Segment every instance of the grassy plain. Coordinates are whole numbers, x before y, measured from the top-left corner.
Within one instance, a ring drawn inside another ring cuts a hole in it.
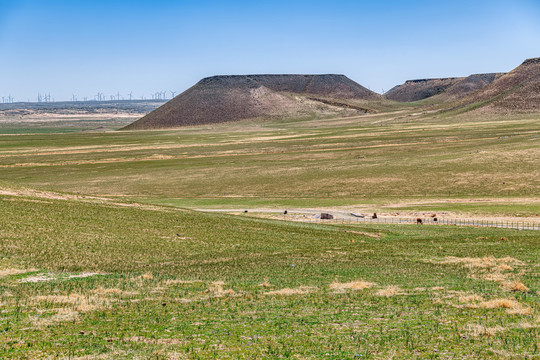
[[[485,206],[486,211],[497,210],[506,215],[517,215],[523,210],[528,214],[538,214],[538,203],[530,200],[540,194],[540,134],[537,115],[448,117],[406,109],[389,113],[339,119],[283,122],[244,123],[163,131],[17,135],[0,138],[0,165],[2,180],[41,189],[84,194],[120,196],[136,200],[200,207],[211,206],[298,206],[307,207],[332,205],[391,205],[402,201],[436,203],[442,199],[448,199],[462,207],[474,199],[507,205],[496,207]]]
[[[539,217],[540,209],[540,132],[536,115],[493,116],[467,115],[448,117],[407,107],[390,113],[329,120],[247,122],[164,131],[83,133],[43,133],[0,135],[0,358],[155,359],[208,358],[439,358],[443,359],[514,358],[539,359],[539,274],[540,242],[538,232],[451,226],[306,224],[248,217],[194,212],[182,208],[337,207],[391,212],[406,211],[447,211],[466,214]]]
[[[303,224],[225,215],[199,213],[171,208],[145,208],[88,200],[60,200],[47,197],[1,196],[0,265],[0,358],[130,359],[135,358],[175,359],[188,358],[413,358],[471,359],[486,358],[540,358],[538,339],[540,322],[538,257],[540,253],[536,232],[476,228],[373,225],[363,226]]]

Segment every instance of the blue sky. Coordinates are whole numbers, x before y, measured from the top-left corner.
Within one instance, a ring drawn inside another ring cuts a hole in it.
[[[73,96],[93,98],[98,91],[108,95],[119,92],[124,96],[131,91],[138,98],[163,90],[183,91],[203,77],[220,74],[288,73],[341,73],[379,93],[408,79],[432,77],[465,76],[473,73],[508,71],[519,65],[525,58],[540,57],[540,0],[480,1],[339,1],[298,0],[222,1],[122,1],[0,0],[0,96],[12,95],[17,101],[35,100],[38,92],[49,93],[57,100],[66,100]]]

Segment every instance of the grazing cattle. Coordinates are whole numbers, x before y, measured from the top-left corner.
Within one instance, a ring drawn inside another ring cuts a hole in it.
[[[373,219],[377,219],[378,218],[376,213],[373,213],[372,218]]]
[[[417,224],[422,224],[423,222],[421,218],[417,218],[416,222],[417,220]]]
[[[438,220],[437,217],[434,217],[433,220],[435,222],[439,221]]]
[[[283,214],[286,215],[288,212],[286,209]]]

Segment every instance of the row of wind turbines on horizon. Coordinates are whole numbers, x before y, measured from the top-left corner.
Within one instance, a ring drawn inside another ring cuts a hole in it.
[[[152,93],[148,98],[145,94],[135,98],[132,91],[127,94],[123,95],[118,92],[116,94],[108,95],[102,92],[99,92],[92,97],[83,97],[79,98],[76,94],[72,94],[71,98],[67,101],[77,102],[86,101],[115,101],[130,100],[128,101],[137,100],[168,100],[174,98],[177,92],[168,90],[170,91],[159,91]],[[49,93],[38,93],[36,100],[35,102],[30,99],[26,102],[49,103],[56,102],[55,98]],[[17,101],[13,96],[10,95],[1,97],[1,103],[4,104],[19,102],[25,102],[23,101]],[[170,94],[170,97],[167,95]]]

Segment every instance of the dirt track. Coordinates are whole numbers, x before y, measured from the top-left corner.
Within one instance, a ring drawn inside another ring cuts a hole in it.
[[[403,213],[398,215],[386,213],[377,213],[377,219],[372,219],[372,214],[363,212],[353,211],[321,209],[287,209],[287,214],[284,214],[284,210],[280,210],[264,208],[257,209],[193,209],[197,211],[208,212],[215,212],[235,214],[245,214],[258,217],[278,219],[289,221],[335,223],[335,222],[354,223],[395,224],[416,224],[418,218],[422,219],[422,224],[439,225],[448,225],[511,228],[526,230],[540,230],[540,218],[504,217],[493,217],[479,216],[457,217],[452,214],[437,215],[437,221],[431,216],[432,212],[426,213]],[[318,218],[321,213],[328,213],[334,216],[334,219],[329,221]],[[364,216],[362,218],[351,214],[353,214]]]

